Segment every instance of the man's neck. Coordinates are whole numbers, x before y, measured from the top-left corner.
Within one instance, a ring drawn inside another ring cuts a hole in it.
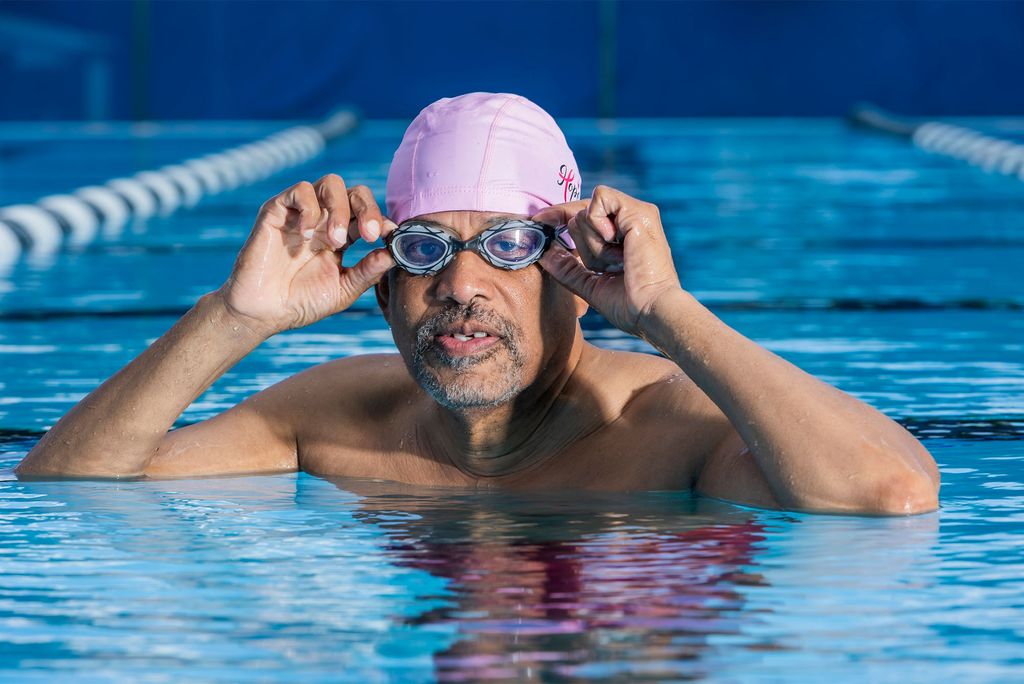
[[[572,428],[572,408],[562,398],[579,364],[585,346],[581,337],[577,337],[559,375],[542,379],[527,388],[511,401],[495,407],[454,410],[435,404],[438,420],[430,434],[424,436],[426,447],[443,460],[450,462],[470,476],[491,478],[510,475],[532,467],[549,458],[562,448],[566,437],[576,433]]]

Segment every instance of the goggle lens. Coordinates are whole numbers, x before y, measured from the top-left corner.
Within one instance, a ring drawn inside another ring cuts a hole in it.
[[[396,237],[392,244],[392,249],[401,257],[404,264],[417,268],[429,268],[444,259],[448,254],[449,246],[446,242],[437,236],[421,233],[407,233]]]
[[[545,234],[541,231],[533,228],[517,227],[500,231],[487,238],[483,243],[484,250],[492,257],[506,264],[515,264],[530,259],[539,254],[545,245]]]
[[[388,239],[388,245],[398,264],[411,273],[425,275],[433,274],[445,267],[459,250],[474,249],[489,263],[495,267],[512,270],[526,267],[538,260],[551,240],[557,238],[564,241],[565,231],[541,224],[514,220],[485,231],[475,238],[464,242],[433,226],[413,222],[401,225]]]

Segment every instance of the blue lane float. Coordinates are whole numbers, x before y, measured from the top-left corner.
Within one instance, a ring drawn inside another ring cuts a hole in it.
[[[873,130],[898,136],[906,139],[923,151],[964,161],[987,172],[1016,177],[1024,181],[1024,145],[1012,141],[994,137],[966,127],[935,121],[914,122],[902,118],[871,105],[860,105],[851,110],[850,117],[853,123]]]
[[[66,246],[81,247],[101,238],[116,238],[130,222],[142,222],[154,216],[165,217],[180,209],[193,207],[206,197],[263,180],[283,170],[307,161],[320,153],[329,141],[347,134],[356,126],[357,118],[353,112],[346,110],[333,115],[319,124],[294,126],[257,141],[157,169],[142,171],[131,176],[112,179],[101,185],[86,186],[65,194],[47,196],[34,203],[0,207],[0,265],[12,264],[24,255],[51,255]]]

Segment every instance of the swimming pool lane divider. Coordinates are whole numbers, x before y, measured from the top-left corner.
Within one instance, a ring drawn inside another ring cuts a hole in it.
[[[927,152],[962,160],[987,172],[1016,177],[1024,181],[1024,145],[995,137],[964,127],[935,121],[913,122],[903,119],[871,105],[858,105],[850,112],[850,118],[855,124],[908,139],[917,147]]]
[[[350,110],[341,110],[318,124],[293,126],[257,141],[157,169],[142,171],[131,176],[112,179],[102,184],[83,187],[66,194],[50,195],[34,203],[0,207],[0,265],[11,265],[23,256],[49,256],[66,246],[81,247],[99,239],[119,236],[129,221],[144,222],[155,215],[167,216],[179,209],[193,207],[205,197],[227,191],[265,179],[282,170],[302,163],[319,154],[329,142],[350,132],[357,123],[357,116]]]

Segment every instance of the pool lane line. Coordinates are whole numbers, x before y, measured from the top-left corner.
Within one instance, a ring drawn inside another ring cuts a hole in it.
[[[896,239],[870,238],[805,238],[790,236],[783,238],[722,238],[714,239],[688,238],[680,240],[678,245],[671,245],[674,250],[717,252],[722,251],[730,252],[739,249],[753,249],[778,253],[823,249],[865,252],[884,249],[888,254],[895,250],[944,250],[1017,249],[1024,248],[1024,232],[1021,238],[1003,237],[953,238],[908,237]],[[237,253],[239,241],[243,236],[209,239],[192,243],[179,240],[163,243],[95,243],[84,248],[81,253],[116,255],[152,255],[186,253]]]
[[[994,137],[966,127],[934,121],[916,122],[902,118],[869,104],[862,104],[854,107],[848,116],[852,123],[875,131],[907,139],[923,151],[964,161],[989,173],[996,173],[1024,180],[1024,145],[1007,140]]]
[[[909,298],[875,299],[827,298],[801,299],[786,298],[773,300],[731,301],[707,301],[706,306],[714,312],[819,312],[823,313],[844,312],[877,312],[990,311],[1024,311],[1024,301],[1001,299],[963,299],[940,301],[931,301]],[[129,318],[182,317],[191,307],[170,305],[162,307],[115,309],[18,309],[0,312],[0,323],[39,322],[70,319],[107,318]],[[377,315],[380,311],[376,304],[357,303],[334,316],[354,316]],[[581,322],[585,330],[598,330],[608,328],[608,322],[591,310]]]
[[[957,419],[901,417],[897,416],[893,418],[918,439],[952,439],[976,441],[1016,441],[1024,439],[1024,421],[1019,418],[969,418]],[[41,438],[48,430],[33,428],[0,428],[0,449],[10,444]],[[172,427],[179,428],[194,424],[199,421],[178,419]]]
[[[84,186],[66,194],[45,196],[34,203],[0,207],[0,266],[11,265],[23,256],[45,256],[54,254],[65,246],[82,247],[98,239],[117,237],[130,221],[144,222],[155,216],[166,217],[180,209],[193,207],[205,197],[228,191],[263,180],[280,171],[307,161],[320,153],[329,142],[350,132],[358,122],[352,110],[341,110],[318,124],[293,126],[256,141],[153,170],[145,170],[128,177],[118,177],[99,185]]]

